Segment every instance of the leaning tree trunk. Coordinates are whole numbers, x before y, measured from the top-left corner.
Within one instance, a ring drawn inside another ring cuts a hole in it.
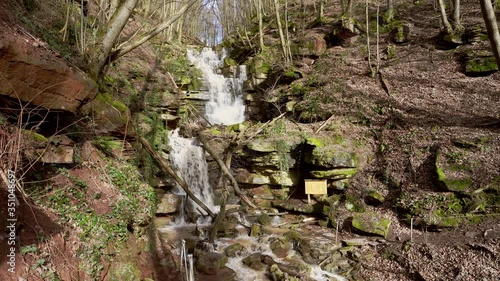
[[[285,37],[283,31],[283,27],[282,27],[280,15],[279,10],[279,5],[278,0],[274,0],[275,13],[277,25],[281,43],[283,53],[285,62],[285,65],[288,67],[290,64],[289,56],[287,50],[287,45]]]
[[[191,0],[185,4],[175,13],[169,16],[167,20],[155,26],[152,30],[141,36],[141,38],[135,41],[131,42],[125,44],[110,55],[110,61],[112,62],[145,43],[160,33],[164,30],[169,27],[185,13],[189,8],[195,4],[199,0]]]
[[[117,9],[104,29],[104,33],[96,39],[97,44],[94,45],[89,55],[90,58],[89,69],[91,76],[94,80],[98,80],[99,77],[107,63],[109,54],[110,54],[120,34],[127,23],[129,18],[137,4],[139,0],[125,0]]]
[[[494,55],[498,66],[500,67],[500,36],[493,7],[491,1],[492,0],[480,0],[481,7],[483,18],[484,19],[492,49]]]
[[[199,199],[192,193],[187,184],[183,179],[178,176],[163,158],[157,151],[153,149],[149,142],[143,137],[139,137],[139,140],[146,149],[158,162],[163,170],[173,177],[174,179],[181,187],[191,199],[207,213],[210,217],[215,218],[215,214]]]

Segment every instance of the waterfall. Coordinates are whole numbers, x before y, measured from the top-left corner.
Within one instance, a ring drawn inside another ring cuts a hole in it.
[[[179,128],[170,133],[169,138],[169,144],[172,149],[170,155],[170,159],[175,169],[179,175],[186,183],[195,196],[203,202],[207,207],[213,211],[215,211],[212,189],[209,184],[208,171],[208,166],[205,157],[205,152],[197,143],[199,142],[194,138],[184,138],[179,135]],[[178,223],[185,223],[186,221],[184,209],[191,212],[203,215],[208,215],[203,211],[191,200],[186,200],[186,206],[181,206],[182,209],[178,218]],[[177,184],[174,190],[174,194],[186,195],[185,191]]]
[[[227,78],[222,75],[217,73],[217,69],[222,66],[226,54],[225,50],[220,56],[210,48],[204,48],[200,53],[192,50],[188,50],[187,57],[194,65],[202,71],[204,80],[208,83],[209,91],[209,100],[206,105],[206,113],[208,121],[212,124],[218,124],[229,125],[243,122],[245,118],[244,114],[245,108],[242,96],[242,84],[247,78],[245,66],[239,66],[238,78]]]

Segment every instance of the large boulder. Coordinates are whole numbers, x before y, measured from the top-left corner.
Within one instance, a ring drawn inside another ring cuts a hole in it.
[[[389,232],[391,221],[388,219],[374,214],[366,213],[361,214],[357,214],[353,216],[352,223],[352,227],[361,232],[381,236],[386,239]]]
[[[439,193],[428,193],[424,195],[420,195],[411,193],[404,193],[398,198],[395,206],[399,212],[409,218],[413,218],[414,218],[413,225],[424,225],[434,228],[455,227],[467,220],[463,213],[465,209],[464,202],[453,193],[445,192],[441,192]]]
[[[307,36],[299,40],[292,43],[291,46],[292,55],[297,56],[319,57],[324,54],[327,48],[327,44],[325,40],[322,36],[318,35],[310,35],[312,36]]]
[[[222,254],[215,252],[203,252],[198,258],[196,262],[196,270],[201,273],[212,275],[216,275],[218,271],[222,269],[227,262],[228,261],[227,257],[223,254]]]
[[[342,138],[338,138],[325,136],[326,137],[313,138],[309,138],[306,140],[307,144],[305,152],[305,162],[312,165],[317,168],[331,171],[315,172],[315,178],[327,178],[343,176],[345,178],[351,176],[356,172],[352,169],[346,170],[343,168],[357,168],[360,163],[361,156],[358,152],[359,148],[352,145],[347,141]],[[336,172],[331,170],[333,169],[343,169]]]
[[[76,68],[68,66],[65,60],[56,56],[52,53],[36,47],[30,43],[31,38],[24,40],[16,40],[20,35],[12,36],[5,31],[0,33],[0,77],[2,77],[2,83],[0,83],[0,95],[9,97],[22,102],[28,102],[34,105],[50,109],[68,111],[76,114],[81,105],[94,98],[97,92],[97,87],[96,83],[80,70]]]
[[[179,207],[181,203],[181,199],[179,195],[173,194],[161,193],[157,195],[158,201],[157,207],[156,210],[156,214],[171,214],[177,212],[178,208]]]
[[[438,150],[436,156],[436,165],[437,183],[443,190],[464,193],[470,193],[474,191],[474,188],[472,180],[475,163],[469,161],[471,152],[465,149],[454,147],[443,147]]]
[[[326,237],[322,236],[304,236],[298,238],[296,242],[297,246],[297,252],[300,253],[304,260],[309,263],[314,263],[316,264],[324,260],[328,257],[334,252],[341,248],[341,244],[337,244],[333,243],[331,238]]]
[[[498,71],[498,66],[496,62],[495,58],[491,53],[487,52],[468,52],[465,57],[465,75],[476,77],[477,76],[486,76]]]
[[[82,107],[81,112],[92,117],[95,132],[103,134],[112,133],[118,133],[130,136],[134,135],[131,114],[129,109],[125,104],[114,98],[108,93],[99,93],[96,98]]]

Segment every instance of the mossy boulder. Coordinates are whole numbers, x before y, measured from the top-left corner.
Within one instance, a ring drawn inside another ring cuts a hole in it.
[[[217,274],[218,271],[223,268],[226,263],[227,263],[228,259],[225,255],[215,252],[202,252],[198,257],[196,263],[196,271],[206,274],[213,275]]]
[[[273,201],[272,203],[274,207],[276,207],[291,211],[307,214],[321,214],[323,210],[323,204],[316,202],[315,202],[311,204],[307,204],[307,203],[297,199],[291,199],[287,201]]]
[[[93,125],[96,133],[121,133],[130,136],[134,134],[131,119],[132,121],[130,111],[124,103],[114,98],[108,93],[99,92],[93,101],[83,106],[81,112],[86,115],[92,116]]]
[[[259,79],[266,79],[272,68],[272,64],[264,57],[266,56],[257,56],[250,60],[250,61],[248,69],[249,75],[254,78]]]
[[[236,243],[229,246],[224,249],[225,255],[229,257],[236,257],[240,253],[246,250],[244,246],[243,245],[239,243]]]
[[[429,193],[422,195],[407,193],[405,193],[398,198],[395,206],[401,214],[408,218],[408,223],[410,218],[414,218],[414,224],[440,228],[443,227],[454,227],[459,225],[466,220],[464,215],[466,208],[466,201],[458,197],[453,193]]]
[[[341,243],[337,244],[333,243],[331,239],[323,236],[302,236],[295,240],[296,246],[297,244],[296,250],[303,258],[305,262],[312,263],[317,263],[324,260],[341,247]]]
[[[260,253],[254,253],[244,258],[242,261],[243,264],[255,270],[261,270],[265,268],[267,266],[263,263],[262,262],[262,254]]]
[[[398,24],[392,24],[395,25],[395,26],[391,32],[391,36],[393,41],[398,44],[403,44],[409,42],[410,36],[410,26],[408,23],[400,22],[396,23]]]
[[[448,148],[442,148],[437,152],[435,165],[436,165],[437,184],[444,190],[453,192],[468,193],[473,192],[472,178],[474,171],[474,164],[469,160],[472,153],[465,149],[454,147],[450,147]]]
[[[298,172],[294,170],[291,170],[287,171],[277,171],[271,174],[270,176],[271,184],[275,185],[284,186],[296,186],[300,184],[300,176]]]
[[[272,220],[272,218],[266,213],[265,213],[261,215],[257,220],[261,225],[270,225]]]
[[[358,197],[352,194],[347,194],[344,201],[344,205],[345,209],[351,212],[357,212],[361,213],[365,211],[365,206],[361,199]]]
[[[353,177],[356,173],[357,172],[357,168],[339,168],[341,169],[323,170],[315,170],[310,172],[312,177],[314,178],[323,179],[331,179],[336,180],[349,179]]]
[[[256,237],[260,235],[261,229],[259,224],[253,223],[255,224],[252,224],[250,232],[250,237]]]
[[[157,195],[158,201],[156,208],[156,214],[169,214],[177,212],[178,208],[181,204],[181,200],[180,196],[176,194],[171,194],[161,193]]]
[[[465,62],[465,74],[469,76],[486,76],[491,74],[499,70],[498,66],[495,59],[493,55],[487,52],[470,52],[466,55]]]
[[[360,156],[357,152],[358,149],[346,142],[341,138],[340,139],[335,136],[330,137],[312,138],[306,139],[305,162],[319,168],[324,169],[357,168],[360,161]]]
[[[331,133],[320,137],[310,138],[306,138],[306,144],[304,147],[304,159],[305,163],[312,165],[312,170],[314,170],[317,176],[325,176],[325,178],[341,173],[347,177],[352,177],[356,171],[344,168],[357,168],[362,165],[365,161],[367,150],[365,145],[348,137],[334,133]],[[346,170],[333,171],[325,172],[327,170],[334,170],[337,169],[344,169]],[[318,172],[322,170],[323,172]]]
[[[247,144],[247,148],[250,150],[257,152],[273,152],[277,151],[277,149],[274,141],[267,139],[256,139],[251,142]]]
[[[352,227],[357,230],[361,232],[381,236],[387,238],[391,224],[391,220],[388,219],[375,214],[369,213],[365,213],[361,214],[357,214],[353,216],[352,221]]]
[[[289,251],[292,249],[292,244],[289,239],[285,236],[280,236],[282,237],[270,237],[268,241],[270,248],[275,255],[280,258],[283,258],[287,256]]]
[[[385,202],[385,197],[377,191],[373,190],[369,192],[368,193],[365,198],[366,203],[374,206],[378,206]]]
[[[292,42],[291,46],[291,51],[293,56],[298,56],[302,57],[305,56],[314,57],[318,57],[324,54],[327,48],[327,44],[323,36],[317,35],[309,35],[293,42]]]
[[[332,32],[326,36],[325,40],[326,39],[329,45],[344,45],[349,43],[352,38],[357,36],[361,33],[354,18],[345,16],[344,16],[332,26]]]

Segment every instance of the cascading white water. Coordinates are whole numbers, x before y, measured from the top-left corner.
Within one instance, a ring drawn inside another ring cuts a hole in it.
[[[212,124],[218,124],[229,125],[243,122],[245,118],[244,114],[245,110],[242,94],[242,84],[247,78],[245,66],[239,66],[239,74],[237,78],[227,78],[217,73],[217,68],[222,66],[226,54],[225,50],[220,56],[210,48],[204,48],[200,53],[192,50],[188,50],[187,57],[192,63],[202,71],[203,77],[207,82],[209,87],[209,92],[210,98],[206,105],[206,113],[208,121]]]
[[[172,149],[170,156],[172,163],[179,175],[186,183],[195,196],[203,202],[207,207],[213,211],[215,211],[212,189],[209,184],[208,171],[208,166],[205,157],[205,153],[203,149],[197,145],[197,140],[193,138],[184,138],[179,135],[179,128],[169,134],[169,144]],[[191,200],[187,200],[187,208],[192,212],[200,213],[198,208]],[[182,210],[178,217],[178,223],[185,223],[186,221],[184,210]],[[186,195],[185,191],[180,186],[176,185],[174,193],[182,195]],[[203,215],[206,215],[203,210]]]

